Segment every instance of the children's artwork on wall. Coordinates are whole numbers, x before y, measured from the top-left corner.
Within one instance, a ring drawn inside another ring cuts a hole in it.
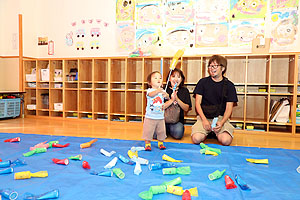
[[[229,34],[229,46],[239,47],[245,46],[249,46],[252,44],[252,40],[258,36],[256,35],[263,35],[264,37],[265,28],[264,30],[265,21],[262,19],[253,19],[251,20],[237,20],[233,21],[230,25]]]
[[[155,26],[160,25],[160,26],[163,25],[163,14],[162,7],[160,3],[152,3],[150,4],[137,4],[136,7],[136,13],[137,17],[136,22],[136,26],[139,28]]]
[[[125,23],[118,23],[117,26],[117,33],[116,35],[118,44],[117,49],[118,52],[132,52],[135,48],[135,30],[134,23],[130,22],[129,23],[123,22]]]
[[[272,45],[274,48],[278,48],[286,46],[290,46],[295,44],[299,34],[298,33],[298,12],[297,8],[287,8],[289,9],[275,10],[271,13],[271,25],[272,29],[271,33],[272,37]]]
[[[239,19],[259,18],[265,18],[265,17],[267,10],[267,0],[230,0],[230,19],[234,19],[232,20]]]
[[[211,22],[223,22],[228,21],[229,17],[229,0],[195,0],[195,5],[194,3],[195,11],[195,18],[196,22],[204,23]]]
[[[77,51],[88,50],[92,51],[101,49],[101,40],[103,40],[102,36],[103,32],[107,31],[109,26],[109,23],[102,19],[98,19],[88,18],[87,20],[83,19],[76,21],[71,22],[71,30],[66,34],[65,39],[65,44],[68,46],[74,46]],[[73,33],[75,34],[73,37]]]
[[[189,23],[192,24],[194,19],[195,11],[194,13],[193,1],[191,0],[167,0],[165,8],[165,13],[166,21],[165,23],[169,25],[169,24],[180,25]]]
[[[38,37],[38,45],[48,45],[48,37]]]
[[[138,49],[144,53],[149,53],[149,52],[153,55],[154,55],[156,50],[162,47],[162,33],[160,28],[149,28],[147,29],[137,29],[136,32],[136,45],[137,49]]]
[[[220,23],[202,24],[196,24],[195,39],[195,46],[196,48],[203,47],[227,47],[228,45],[228,24],[229,23],[225,22],[224,23]]]
[[[280,9],[295,7],[298,7],[299,5],[299,0],[270,0],[270,6],[271,10]]]
[[[166,36],[165,35],[166,46],[176,47],[177,50],[179,48],[194,47],[194,34],[195,36],[194,26],[192,25],[189,26],[187,26],[171,27],[167,28],[165,32]]]
[[[136,4],[140,4],[151,3],[162,3],[162,0],[136,0]]]
[[[72,46],[73,44],[73,37],[72,39],[73,35],[73,32],[72,31],[68,33],[67,32],[65,39],[66,45],[68,46]]]
[[[129,20],[134,21],[135,7],[135,0],[116,0],[116,20],[117,22],[122,21],[127,21]]]

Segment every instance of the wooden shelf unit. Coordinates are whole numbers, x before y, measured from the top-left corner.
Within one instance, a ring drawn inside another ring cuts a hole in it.
[[[130,122],[142,122],[145,114],[146,101],[147,79],[148,74],[153,71],[160,71],[163,76],[164,84],[167,77],[172,57],[144,57],[132,58],[122,57],[98,58],[25,59],[23,65],[25,85],[25,116],[68,118],[95,120]],[[251,54],[237,55],[223,55],[229,60],[226,75],[236,86],[239,104],[234,108],[231,118],[232,123],[237,127],[236,132],[267,134],[279,134],[300,136],[300,124],[296,124],[296,106],[300,99],[300,62],[299,53],[255,55]],[[196,121],[195,100],[192,93],[199,79],[208,76],[207,67],[208,60],[211,55],[189,56],[182,57],[180,66],[184,73],[186,78],[185,84],[190,92],[193,108],[185,117],[186,125],[191,125]],[[290,121],[286,123],[269,122],[270,101],[279,99],[288,97],[291,103]],[[41,81],[39,70],[49,68],[50,76],[49,82]],[[36,69],[36,81],[26,81],[25,76],[31,73],[34,68]],[[62,71],[62,81],[54,81],[54,74],[57,69]],[[75,79],[70,79],[68,75],[71,69],[76,69],[78,73]],[[63,103],[63,109],[57,111],[54,107],[54,103]],[[26,109],[29,104],[37,105],[35,109]],[[255,130],[247,130],[247,126],[253,126]],[[44,105],[48,94],[49,105]],[[36,87],[32,87],[32,83],[36,83]],[[57,84],[63,86],[57,89]]]

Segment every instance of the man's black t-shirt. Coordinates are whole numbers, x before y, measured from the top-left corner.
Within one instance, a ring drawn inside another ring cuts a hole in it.
[[[221,104],[223,91],[224,79],[224,77],[222,81],[218,82],[213,81],[211,77],[209,76],[210,77],[206,77],[199,80],[193,92],[195,96],[195,94],[202,95],[202,101],[201,105],[217,105]],[[238,102],[236,91],[234,84],[230,81],[228,79],[227,84],[227,99],[223,98],[223,102],[226,106],[225,102]],[[223,106],[220,113],[223,117],[226,107]]]
[[[177,92],[177,95],[180,100],[184,103],[189,105],[190,109],[192,106],[190,95],[188,89],[184,87],[180,87]],[[182,123],[184,123],[184,112],[182,108],[180,106],[180,114],[179,121]],[[167,88],[166,92],[168,93],[170,98],[171,98],[171,96],[173,92],[174,91],[170,88]]]

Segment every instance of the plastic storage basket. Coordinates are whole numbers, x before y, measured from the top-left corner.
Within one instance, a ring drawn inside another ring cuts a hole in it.
[[[20,115],[20,102],[21,104],[20,98],[15,98],[17,99],[0,99],[0,118],[16,117]]]

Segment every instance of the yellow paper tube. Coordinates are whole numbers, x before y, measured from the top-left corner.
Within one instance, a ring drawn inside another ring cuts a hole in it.
[[[188,189],[192,197],[193,196],[198,197],[198,191],[197,187],[193,187],[195,188]]]
[[[211,155],[216,156],[220,155],[217,153],[212,151],[206,150],[205,153],[207,155]]]
[[[181,160],[176,160],[170,157],[165,154],[162,156],[162,159],[170,162],[184,162]]]
[[[183,187],[175,186],[167,185],[167,192],[173,194],[181,196],[183,193]]]
[[[27,179],[31,178],[31,172],[29,171],[22,171],[24,172],[19,172],[14,174],[14,179]]]
[[[134,156],[138,157],[138,151],[133,152],[130,150],[128,150],[128,156],[131,158]]]
[[[259,164],[268,164],[268,162],[269,164],[268,159],[246,159],[247,161],[252,163]]]
[[[40,172],[32,173],[31,172],[31,177],[37,177],[41,178],[48,177],[48,172],[46,171],[38,171]]]

